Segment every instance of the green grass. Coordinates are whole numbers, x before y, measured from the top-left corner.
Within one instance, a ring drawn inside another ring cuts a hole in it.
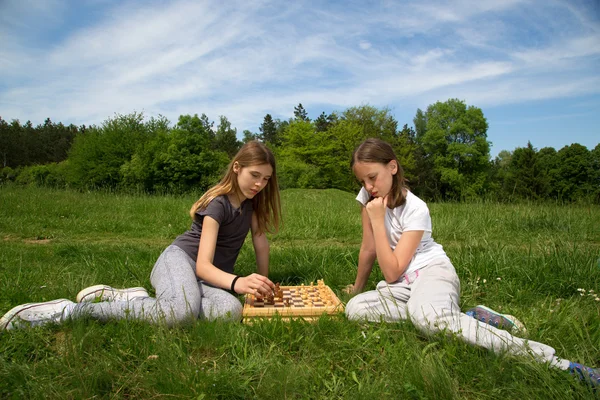
[[[374,324],[351,322],[342,317],[322,318],[315,323],[274,320],[251,325],[202,322],[171,328],[132,321],[117,321],[104,324],[91,320],[70,321],[63,325],[0,333],[0,398],[182,398],[187,399],[238,398],[285,399],[289,398],[466,399],[594,398],[600,395],[566,374],[522,358],[497,355],[447,337],[423,338],[410,323]],[[430,204],[435,239],[445,247],[461,278],[463,309],[480,303],[514,315],[526,324],[528,337],[555,347],[559,356],[600,367],[600,304],[589,291],[600,293],[600,207],[489,203],[459,204]],[[73,297],[83,287],[101,282],[115,286],[150,286],[149,275],[156,258],[165,247],[191,224],[187,213],[195,197],[156,197],[64,191],[0,186],[0,314],[21,303]],[[361,234],[359,209],[352,194],[331,190],[289,190],[282,192],[285,224],[279,234],[271,236],[271,279],[284,283],[299,284],[322,278],[346,301],[350,298],[340,290],[354,279]],[[236,267],[242,275],[255,271],[251,242],[245,244]],[[376,268],[369,282],[370,289],[383,277]]]

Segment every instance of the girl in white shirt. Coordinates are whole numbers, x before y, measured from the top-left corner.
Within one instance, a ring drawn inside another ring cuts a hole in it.
[[[376,290],[358,294],[347,303],[346,312],[349,319],[381,320],[391,322],[408,319],[421,331],[429,335],[442,331],[453,333],[468,343],[486,348],[498,353],[529,354],[541,362],[548,362],[551,366],[567,370],[595,386],[600,385],[600,370],[591,368],[556,357],[554,348],[544,344],[516,337],[507,331],[497,328],[461,312],[459,305],[460,282],[452,263],[441,246],[433,240],[431,219],[427,205],[407,189],[401,168],[391,146],[387,143],[377,139],[368,139],[356,148],[351,161],[353,172],[363,187],[356,198],[363,206],[361,211],[363,232],[355,283],[347,289],[354,293],[360,293],[364,288],[376,258],[385,280],[378,283]]]

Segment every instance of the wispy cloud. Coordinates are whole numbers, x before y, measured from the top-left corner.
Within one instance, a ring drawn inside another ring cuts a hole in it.
[[[434,2],[424,5],[422,1],[365,3],[359,1],[340,4],[224,1],[147,1],[81,3],[81,13],[93,5],[96,17],[84,24],[72,24],[79,16],[67,14],[68,3],[54,0],[52,6],[39,9],[21,22],[0,28],[2,39],[0,50],[0,109],[3,117],[41,122],[46,117],[73,123],[98,123],[113,114],[144,110],[151,115],[164,114],[174,121],[181,114],[205,113],[213,119],[225,114],[239,130],[257,128],[266,112],[286,119],[298,102],[339,110],[364,103],[392,107],[399,104],[421,107],[435,101],[457,96],[479,106],[517,103],[533,100],[600,93],[600,83],[597,70],[600,45],[598,22],[585,13],[586,4],[574,6],[570,3],[527,0]],[[21,7],[40,7],[39,2],[10,0],[0,7],[0,23],[17,20]],[[21,34],[39,21],[43,14],[51,23],[36,30],[51,36],[42,43]]]

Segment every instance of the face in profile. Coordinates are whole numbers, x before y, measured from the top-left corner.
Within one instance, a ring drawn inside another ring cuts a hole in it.
[[[374,162],[364,162],[360,161],[355,163],[353,167],[353,171],[356,177],[364,188],[367,190],[372,197],[384,197],[392,190],[394,176],[398,170],[397,161],[393,160],[386,164]]]

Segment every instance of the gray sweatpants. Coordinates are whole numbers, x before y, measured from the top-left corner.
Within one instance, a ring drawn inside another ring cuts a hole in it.
[[[156,298],[146,298],[127,302],[119,301],[77,304],[73,311],[72,316],[85,315],[101,320],[128,318],[140,319],[155,323],[163,322],[170,326],[182,322],[199,318],[203,319],[212,320],[219,318],[229,320],[240,321],[242,317],[242,304],[235,296],[224,290],[212,287],[198,280],[195,273],[196,263],[179,247],[171,245],[165,249],[156,262],[152,271],[150,279],[156,293]]]
[[[506,352],[519,355],[530,354],[538,361],[549,362],[554,366],[564,369],[564,361],[554,357],[555,349],[544,344],[515,337],[507,331],[499,329],[475,319],[461,312],[459,306],[460,281],[450,260],[441,259],[417,271],[410,273],[398,282],[391,284],[381,281],[375,290],[360,294],[351,299],[346,306],[346,313],[349,319],[364,319],[375,322],[382,320],[389,322],[410,319],[417,329],[428,335],[443,331],[455,334],[467,343],[483,347],[498,353]]]

